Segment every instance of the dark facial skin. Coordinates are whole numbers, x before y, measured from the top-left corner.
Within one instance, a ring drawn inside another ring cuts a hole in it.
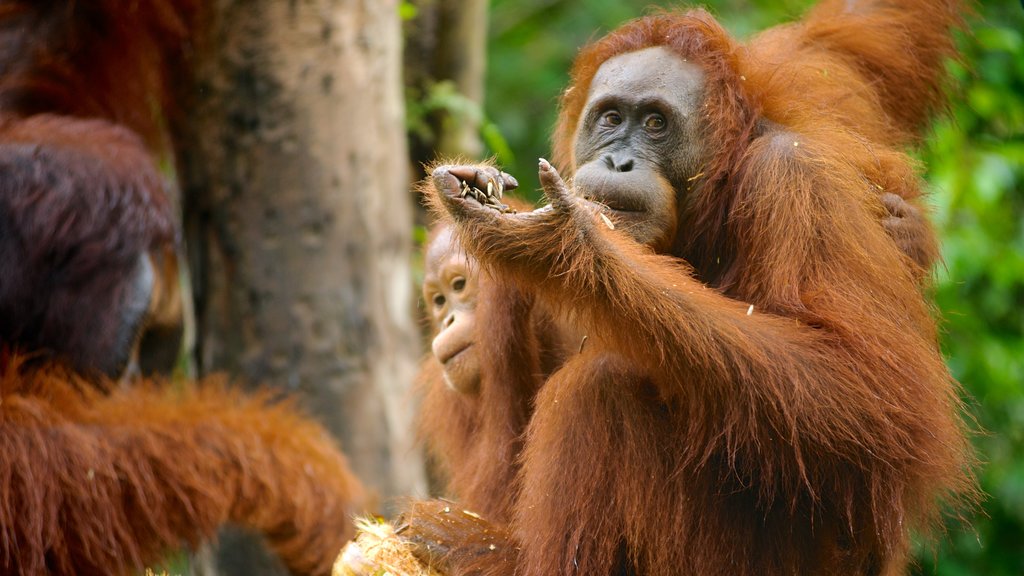
[[[425,258],[425,276],[423,286],[423,293],[435,335],[432,344],[433,354],[442,365],[446,384],[456,392],[471,394],[480,390],[480,364],[477,350],[474,346],[476,302],[478,290],[477,274],[466,254],[454,239],[450,228],[446,228],[435,237],[428,247]]]
[[[680,194],[686,190],[690,178],[699,172],[703,152],[699,136],[700,107],[705,77],[700,68],[663,47],[654,47],[613,57],[602,64],[593,80],[578,129],[575,144],[576,173],[574,183],[576,193],[595,204],[619,227],[625,230],[638,241],[660,251],[668,250],[677,231]]]
[[[150,307],[154,288],[158,280],[149,254],[140,256],[138,265],[133,274],[133,280],[124,294],[119,312],[120,321],[116,328],[116,335],[113,348],[94,359],[95,366],[112,378],[117,378],[128,373],[134,373],[138,369],[136,361],[138,344],[141,338]]]

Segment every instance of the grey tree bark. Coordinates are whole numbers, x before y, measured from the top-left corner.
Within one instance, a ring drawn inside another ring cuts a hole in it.
[[[412,409],[406,390],[413,379],[419,348],[413,320],[413,285],[409,264],[412,226],[407,177],[400,68],[401,42],[397,0],[213,0],[210,5],[210,22],[196,46],[197,75],[187,107],[190,115],[182,129],[190,146],[179,151],[197,323],[197,360],[200,372],[225,371],[248,385],[270,385],[299,395],[303,405],[337,436],[357,475],[382,497],[425,493],[424,467],[411,438]],[[238,564],[237,554],[229,574],[275,573],[267,561],[257,566]]]

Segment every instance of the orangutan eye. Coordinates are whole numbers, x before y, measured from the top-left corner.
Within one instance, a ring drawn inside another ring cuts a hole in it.
[[[432,300],[434,305],[439,308],[445,306],[446,300],[443,294],[438,293],[433,296]]]
[[[452,285],[452,289],[456,292],[461,292],[465,288],[466,282],[465,278],[461,277],[458,277],[453,280]]]
[[[622,117],[617,111],[613,110],[609,110],[602,115],[600,119],[600,123],[605,126],[609,126],[612,127],[620,125],[622,122]]]
[[[664,117],[659,114],[651,114],[645,118],[644,125],[646,130],[654,132],[659,132],[665,128],[667,123]]]

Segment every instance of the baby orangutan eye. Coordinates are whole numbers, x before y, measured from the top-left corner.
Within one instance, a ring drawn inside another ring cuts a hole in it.
[[[462,277],[458,277],[453,280],[452,285],[452,289],[456,292],[461,292],[465,287],[466,283],[466,279]]]
[[[439,308],[444,306],[446,302],[445,298],[442,294],[438,293],[433,296],[432,300],[434,305]]]

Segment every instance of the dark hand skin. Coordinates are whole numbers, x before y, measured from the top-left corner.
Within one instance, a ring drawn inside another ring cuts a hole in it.
[[[500,236],[511,244],[517,230],[559,223],[569,219],[581,227],[581,231],[587,231],[598,225],[595,214],[600,208],[590,201],[575,195],[548,160],[539,159],[538,174],[548,205],[534,211],[514,214],[498,214],[470,197],[461,198],[461,190],[464,180],[458,175],[464,173],[463,168],[473,170],[473,166],[459,167],[442,166],[434,170],[432,174],[440,202],[456,221],[465,222],[476,221],[487,227],[501,219],[508,229]],[[509,246],[508,251],[515,251],[515,247]]]
[[[497,184],[500,179],[505,191],[512,190],[518,187],[518,181],[510,175],[501,171],[495,167],[483,165],[448,165],[436,168],[433,172],[442,171],[448,172],[463,182],[482,191],[486,191],[488,182],[493,182]]]
[[[889,193],[883,193],[880,197],[888,215],[883,220],[884,228],[897,244],[901,251],[905,254],[925,272],[930,270],[936,258],[937,248],[930,243],[924,243],[921,239],[930,237],[926,218],[921,209],[897,194]]]

